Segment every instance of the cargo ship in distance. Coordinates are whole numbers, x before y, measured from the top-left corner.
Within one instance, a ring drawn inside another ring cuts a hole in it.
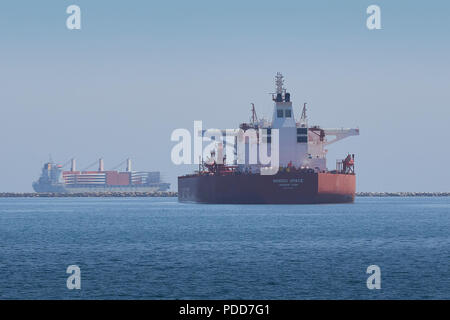
[[[271,96],[274,103],[272,120],[258,119],[253,104],[251,121],[240,125],[234,138],[234,155],[237,155],[237,143],[238,139],[245,144],[245,161],[235,161],[227,164],[226,157],[222,156],[226,141],[217,145],[216,151],[211,153],[211,157],[199,165],[199,170],[194,173],[178,177],[178,198],[180,202],[190,202],[224,204],[304,204],[327,203],[349,203],[354,201],[356,185],[356,178],[354,166],[354,154],[347,154],[343,160],[336,160],[336,169],[328,170],[326,160],[326,146],[345,138],[359,134],[359,128],[349,129],[326,129],[319,126],[308,126],[305,103],[300,118],[296,120],[291,100],[291,96],[284,87],[284,80],[281,73],[277,73],[275,80],[276,90]],[[279,161],[279,169],[274,175],[260,174],[265,168],[260,163],[252,164],[248,161],[250,140],[244,134],[251,129],[255,130],[257,135],[256,147],[263,140],[270,149],[274,129],[278,129]],[[229,135],[231,130],[222,130],[223,135]]]
[[[70,171],[63,171],[64,165],[57,164],[50,161],[44,164],[40,178],[32,184],[34,190],[39,193],[100,193],[123,192],[149,192],[166,191],[170,188],[170,184],[161,181],[160,172],[156,171],[152,172],[138,171],[132,171],[130,158],[126,160],[126,171],[122,172],[114,170],[104,170],[104,160],[99,158],[97,171],[85,171],[87,170],[78,171],[76,167],[76,159],[71,159],[71,166]]]

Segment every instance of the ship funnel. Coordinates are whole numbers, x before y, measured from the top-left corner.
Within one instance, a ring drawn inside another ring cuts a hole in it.
[[[127,162],[126,171],[129,172],[131,172],[131,159],[129,158],[128,157]]]
[[[99,161],[99,167],[98,171],[104,171],[104,162],[102,158],[100,158]]]
[[[73,158],[71,160],[71,172],[77,171],[76,170],[76,160],[77,159]]]

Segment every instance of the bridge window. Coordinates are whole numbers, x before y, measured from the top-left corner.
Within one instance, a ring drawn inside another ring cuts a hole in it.
[[[283,111],[284,110],[280,109],[278,110],[277,111],[277,117],[279,118],[283,118]]]
[[[285,111],[285,117],[287,118],[291,118],[292,114],[291,115],[291,111],[292,110],[288,109],[286,110]]]

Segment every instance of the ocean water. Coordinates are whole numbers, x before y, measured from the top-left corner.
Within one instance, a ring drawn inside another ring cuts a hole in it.
[[[358,198],[354,204],[324,205],[208,205],[178,203],[176,198],[59,198],[36,199],[2,198],[0,202],[0,299],[281,299],[450,299],[450,198]],[[67,275],[66,270],[69,265],[78,265],[81,270],[81,290],[69,290],[66,286]],[[365,271],[370,264],[381,268],[381,290],[369,290],[365,284],[369,276]]]

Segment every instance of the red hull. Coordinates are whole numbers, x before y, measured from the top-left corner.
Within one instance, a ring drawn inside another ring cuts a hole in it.
[[[253,175],[238,175],[220,176],[216,175],[188,176],[182,176],[178,178],[178,199],[182,202],[218,203],[231,204],[301,204],[324,203],[346,203],[354,201],[355,191],[355,175],[351,174],[313,173],[284,172],[273,176]]]

